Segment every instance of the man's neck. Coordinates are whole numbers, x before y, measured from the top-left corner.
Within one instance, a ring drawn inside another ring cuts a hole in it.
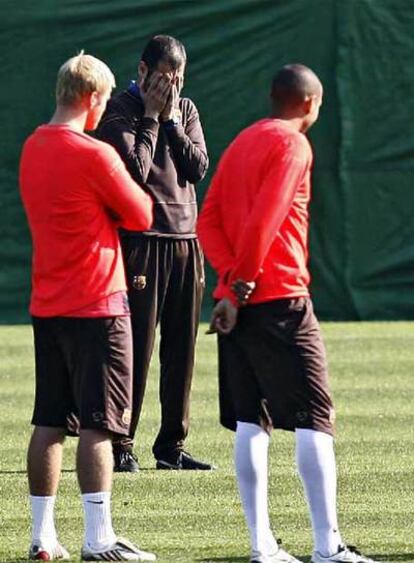
[[[294,129],[300,132],[304,131],[303,130],[303,118],[297,116],[285,114],[283,114],[276,112],[272,112],[270,116],[273,119],[277,119],[285,122],[291,126]]]
[[[65,125],[76,131],[82,132],[84,131],[87,117],[87,112],[84,111],[83,108],[76,108],[68,106],[57,106],[57,107],[49,123],[49,124],[54,125]]]

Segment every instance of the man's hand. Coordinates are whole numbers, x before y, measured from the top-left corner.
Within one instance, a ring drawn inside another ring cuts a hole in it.
[[[149,117],[155,120],[157,120],[165,108],[171,95],[172,86],[169,77],[158,72],[154,72],[148,82],[148,86],[145,88],[145,80],[141,81],[140,85],[141,96],[144,103],[145,109],[144,117]]]
[[[174,84],[172,84],[169,96],[166,104],[160,116],[161,121],[167,121],[175,118],[180,117],[179,100],[179,96],[177,86]]]
[[[235,295],[240,306],[246,305],[250,297],[256,286],[255,281],[247,282],[241,279],[237,279],[236,281],[231,284],[231,289]]]
[[[224,298],[217,303],[213,310],[212,316],[208,333],[213,333],[217,332],[224,335],[229,334],[236,325],[238,309],[226,298]]]

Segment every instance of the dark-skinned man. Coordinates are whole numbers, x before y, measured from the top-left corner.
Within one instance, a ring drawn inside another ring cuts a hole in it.
[[[251,540],[251,563],[298,563],[297,559],[284,550],[274,536],[269,522],[267,481],[269,436],[273,427],[294,431],[296,442],[296,460],[310,509],[314,541],[313,563],[373,563],[371,560],[343,542],[339,533],[336,508],[336,468],[333,444],[334,411],[329,388],[326,358],[318,322],[314,314],[308,288],[310,277],[307,267],[308,243],[308,212],[312,150],[304,134],[317,119],[322,99],[323,89],[318,77],[304,65],[290,65],[281,69],[273,79],[271,91],[272,109],[271,117],[260,120],[240,133],[223,155],[206,197],[199,220],[198,233],[204,250],[219,278],[215,296],[218,302],[213,311],[211,330],[219,332],[220,369],[230,396],[230,405],[236,418],[235,465],[240,493]]]

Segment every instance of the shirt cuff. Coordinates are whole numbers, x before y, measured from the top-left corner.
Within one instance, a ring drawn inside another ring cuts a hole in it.
[[[159,128],[159,124],[158,120],[156,120],[150,117],[143,117],[141,121],[142,126],[146,129],[153,130],[151,131],[157,132]]]
[[[223,294],[222,298],[226,298],[237,308],[241,307],[240,306],[237,300],[237,298],[235,294],[233,292],[230,287],[226,286],[224,289],[224,296]]]
[[[176,128],[181,122],[180,118],[171,118],[171,119],[164,121],[161,122],[163,126],[165,129],[169,129]]]
[[[166,122],[162,122],[163,129],[171,140],[178,139],[176,140],[185,139],[186,135],[184,128],[182,123],[180,122],[175,125],[167,125],[170,121]]]

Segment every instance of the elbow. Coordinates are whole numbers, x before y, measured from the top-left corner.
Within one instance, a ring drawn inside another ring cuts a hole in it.
[[[201,162],[190,171],[189,172],[187,176],[187,180],[192,183],[195,184],[203,180],[207,172],[209,163],[207,155]]]
[[[140,168],[137,168],[129,170],[132,177],[137,184],[141,186],[146,183],[148,178],[149,172],[149,170],[144,170]]]
[[[199,180],[197,181],[201,181],[206,175],[209,165],[209,159],[206,153],[204,160],[202,164],[202,166],[200,166],[199,175]]]
[[[141,185],[144,184],[146,184],[149,174],[149,170],[139,170],[137,174],[135,176],[136,181]]]
[[[143,164],[138,161],[135,157],[131,156],[126,160],[127,169],[134,181],[140,185],[146,183],[150,171],[150,167],[141,165]]]

